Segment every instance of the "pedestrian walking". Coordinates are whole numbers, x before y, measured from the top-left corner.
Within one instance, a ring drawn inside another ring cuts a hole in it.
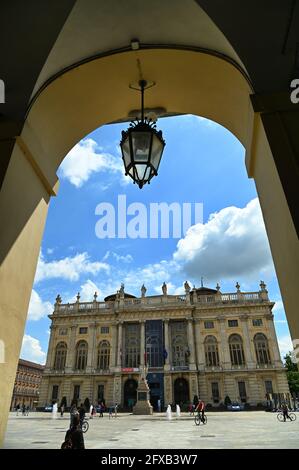
[[[63,417],[64,411],[64,405],[62,405],[61,408],[60,413],[61,417]]]
[[[79,417],[79,413],[75,403],[71,406],[70,413],[70,428],[72,428],[74,420],[74,417],[77,416]]]
[[[17,404],[16,409],[17,415],[17,417],[20,410],[20,404]]]

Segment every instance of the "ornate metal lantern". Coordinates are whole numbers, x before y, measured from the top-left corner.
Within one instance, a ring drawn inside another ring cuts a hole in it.
[[[162,131],[157,131],[155,122],[150,118],[144,117],[144,93],[147,83],[145,80],[140,80],[139,84],[141,92],[141,119],[137,118],[131,122],[129,127],[126,131],[122,131],[122,138],[120,144],[125,170],[125,174],[130,176],[140,189],[147,183],[149,183],[153,176],[157,176],[158,170],[165,144],[165,142],[162,136]]]

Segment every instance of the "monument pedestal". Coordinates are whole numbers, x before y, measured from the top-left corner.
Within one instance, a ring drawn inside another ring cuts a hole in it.
[[[145,378],[141,376],[141,378],[138,385],[137,392],[137,401],[134,407],[133,408],[133,414],[140,415],[152,415],[153,413],[153,408],[149,400],[150,396],[150,392],[149,387]]]

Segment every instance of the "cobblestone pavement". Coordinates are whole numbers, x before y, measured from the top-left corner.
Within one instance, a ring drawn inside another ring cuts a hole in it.
[[[182,413],[181,417],[177,419],[174,413],[171,421],[167,420],[164,413],[157,413],[152,416],[140,416],[124,413],[110,419],[107,415],[102,418],[97,417],[89,421],[89,430],[84,434],[85,446],[88,449],[159,449],[244,448],[269,448],[282,449],[299,448],[299,413],[297,413],[297,420],[293,422],[277,422],[276,413],[258,412],[211,412],[207,414],[208,418],[207,425],[196,426],[193,417],[186,413]],[[49,448],[55,449],[59,448],[64,438],[69,422],[69,415],[65,414],[63,418],[52,419],[51,413],[32,413],[26,418],[11,412],[8,423],[4,448],[23,449],[34,448],[38,449]]]

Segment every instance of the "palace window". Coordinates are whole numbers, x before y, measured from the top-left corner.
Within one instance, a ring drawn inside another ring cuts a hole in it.
[[[79,341],[76,348],[76,356],[75,369],[80,370],[85,370],[86,368],[87,363],[88,347],[86,341]]]
[[[269,349],[268,345],[268,341],[265,335],[261,333],[259,333],[254,336],[254,342],[257,361],[258,364],[262,365],[269,364],[271,363]]]
[[[108,370],[109,369],[110,357],[110,343],[105,340],[100,342],[98,349],[98,358],[97,365],[98,369],[104,370]]]
[[[273,385],[271,380],[266,380],[265,383],[265,388],[266,394],[270,394],[273,395]]]
[[[127,323],[129,324],[125,324],[125,352],[123,360],[123,366],[127,368],[138,368],[140,364],[140,324],[131,324]]]
[[[262,319],[258,318],[260,319],[253,319],[252,322],[253,326],[259,327],[263,325],[263,323]]]
[[[98,394],[97,392],[98,403],[101,403],[104,399],[104,386],[103,384],[99,384],[98,387]]]
[[[243,346],[242,338],[238,335],[236,334],[232,334],[229,339],[229,343],[231,362],[233,366],[241,365],[245,365],[245,360]]]
[[[59,331],[59,335],[67,335],[68,329],[66,328],[60,328]]]
[[[64,370],[66,361],[67,350],[67,346],[66,343],[62,342],[61,342],[57,344],[55,352],[54,369],[57,370]]]
[[[231,327],[238,327],[238,320],[234,319],[235,320],[228,320],[228,326]]]
[[[244,381],[239,381],[238,384],[239,394],[241,402],[246,402],[247,397],[246,390],[246,385]]]
[[[58,385],[53,385],[52,392],[52,400],[57,400],[58,398],[58,387],[59,389]]]
[[[87,334],[88,330],[88,328],[86,327],[80,327],[79,330],[79,334]]]
[[[205,321],[204,324],[204,328],[207,329],[213,329],[214,327],[214,322],[212,321]]]
[[[107,326],[102,326],[101,329],[101,334],[109,334],[109,327]]]
[[[172,348],[172,365],[176,367],[183,367],[188,365],[189,350],[188,346],[187,337],[187,323],[184,321],[177,321],[170,324],[171,328]]]
[[[161,320],[148,320],[145,325],[146,350],[145,351],[145,363],[151,368],[159,367],[163,367],[164,363],[163,348],[163,324]]]
[[[211,384],[212,394],[212,398],[214,403],[218,403],[220,398],[219,387],[219,386],[218,382],[212,382]]]
[[[219,357],[217,339],[213,336],[210,335],[206,337],[204,342],[205,352],[206,366],[210,367],[215,366],[219,366]]]
[[[73,396],[74,400],[79,400],[80,396],[80,385],[74,385],[74,394]]]

